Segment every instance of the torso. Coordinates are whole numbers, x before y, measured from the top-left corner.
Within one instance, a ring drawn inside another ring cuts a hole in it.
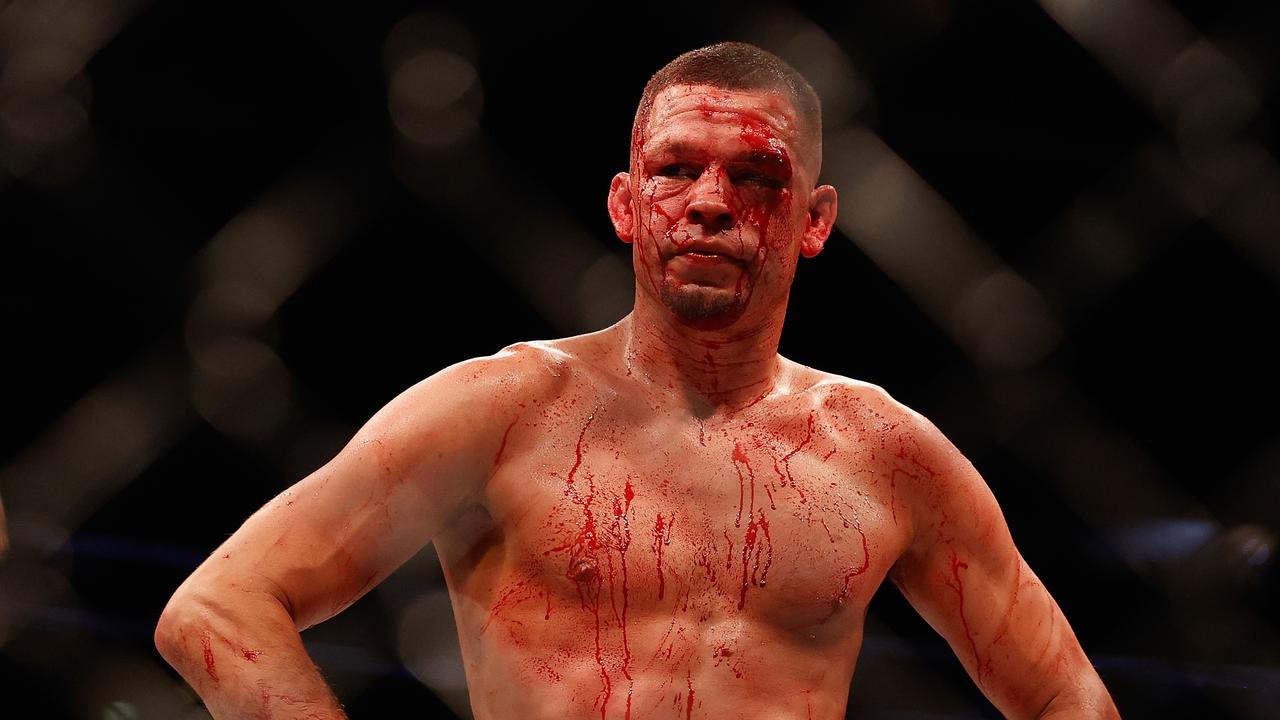
[[[457,618],[473,707],[480,720],[552,718],[842,718],[868,601],[911,538],[908,506],[883,457],[886,420],[875,411],[874,387],[831,377],[788,361],[788,387],[734,413],[700,419],[678,416],[606,363],[598,348],[563,340],[547,353],[552,389],[535,397],[510,397],[510,423],[480,504],[436,540]]]

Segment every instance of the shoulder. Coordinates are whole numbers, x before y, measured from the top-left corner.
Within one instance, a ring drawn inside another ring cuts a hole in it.
[[[565,358],[542,342],[523,342],[507,346],[490,355],[471,358],[454,363],[412,384],[393,398],[368,420],[352,441],[355,446],[371,446],[378,452],[405,454],[412,448],[440,446],[458,449],[475,444],[484,446],[495,433],[501,433],[513,410],[555,394],[563,383]]]
[[[402,396],[412,401],[439,404],[450,401],[468,404],[485,401],[501,404],[525,401],[551,392],[565,380],[572,359],[549,343],[540,341],[526,341],[509,345],[490,355],[474,357],[454,363],[419,381],[405,391]],[[480,409],[472,405],[471,410]]]
[[[814,402],[823,408],[825,418],[838,436],[837,440],[871,465],[881,477],[887,479],[899,516],[905,511],[916,540],[932,541],[934,534],[917,534],[917,529],[934,528],[951,535],[966,532],[978,537],[987,537],[1000,526],[1001,512],[986,482],[967,457],[928,417],[894,397],[879,385],[829,374],[813,386]],[[961,513],[968,519],[963,524],[955,520]]]
[[[809,398],[810,404],[841,426],[852,426],[866,433],[882,434],[901,429],[905,430],[911,425],[925,420],[923,416],[895,398],[883,387],[874,383],[812,368],[787,361],[796,367],[792,372],[794,390]]]
[[[877,384],[832,373],[803,368],[811,380],[805,388],[813,408],[818,409],[833,429],[892,467],[910,471],[912,475],[931,475],[935,469],[952,466],[962,459],[954,446],[930,419],[894,396],[885,388]]]

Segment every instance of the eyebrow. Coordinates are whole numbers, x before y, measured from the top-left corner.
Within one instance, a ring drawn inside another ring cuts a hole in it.
[[[773,152],[756,149],[752,149],[736,155],[731,161],[738,162],[776,164],[787,164],[789,159],[785,152]],[[680,156],[699,155],[705,153],[701,147],[684,141],[673,141],[660,143],[645,155],[656,155],[667,154]]]

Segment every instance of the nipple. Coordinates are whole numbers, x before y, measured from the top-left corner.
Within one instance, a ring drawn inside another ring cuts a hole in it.
[[[598,566],[594,559],[584,558],[574,563],[571,568],[568,574],[569,578],[578,583],[584,582],[588,582],[597,578],[599,574]]]

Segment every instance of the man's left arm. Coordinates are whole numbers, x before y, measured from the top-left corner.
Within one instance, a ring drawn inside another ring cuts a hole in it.
[[[894,470],[897,485],[912,502],[913,541],[891,570],[890,578],[920,615],[944,637],[986,697],[1008,718],[1119,718],[1118,711],[1056,602],[1019,553],[995,498],[975,468],[928,419],[904,407],[904,418],[896,427]]]

